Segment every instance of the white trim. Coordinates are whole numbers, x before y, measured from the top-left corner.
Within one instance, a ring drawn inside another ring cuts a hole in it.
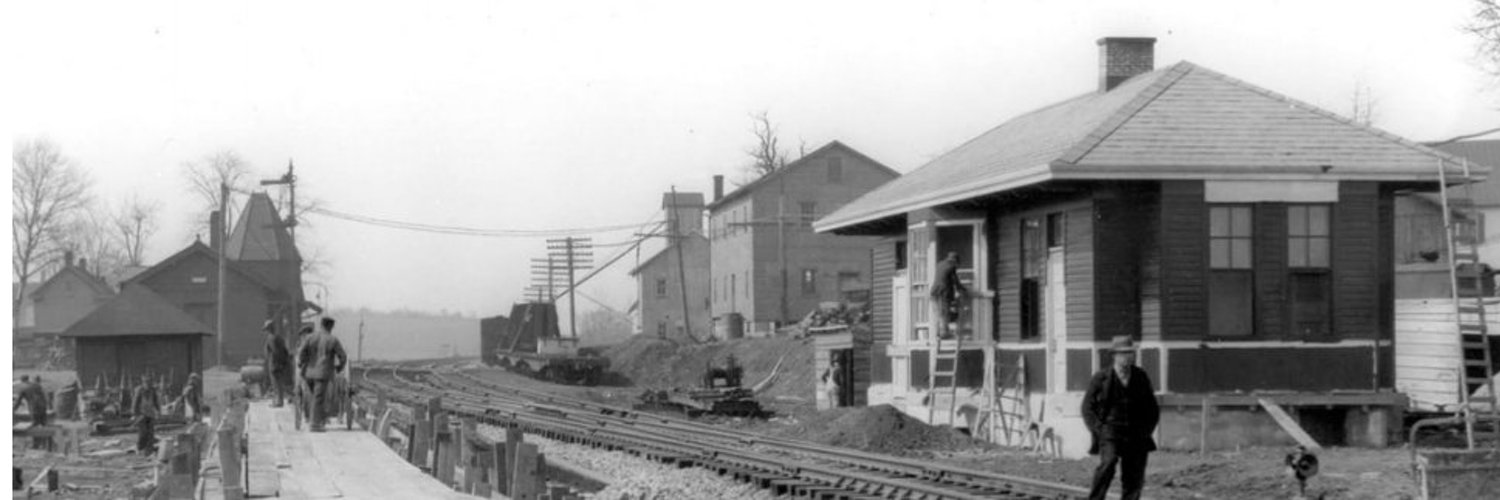
[[[1320,173],[1321,168],[1313,166],[1237,166],[1192,167],[1172,166],[1138,167],[1115,165],[1093,165],[1089,166],[1069,166],[1066,170],[1055,171],[1049,177],[1055,180],[1230,180],[1257,181],[1375,181],[1398,182],[1404,181],[1437,182],[1436,172],[1426,173],[1351,172],[1347,169],[1341,173],[1337,167],[1331,170],[1335,173]],[[1245,169],[1239,172],[1227,172],[1222,169]]]
[[[1339,183],[1335,181],[1233,181],[1207,180],[1205,184],[1205,201],[1209,203],[1243,203],[1266,202],[1316,203],[1335,203],[1339,201]]]
[[[1008,175],[1004,175],[995,181],[985,182],[977,186],[954,191],[949,194],[928,198],[922,193],[904,200],[888,204],[888,208],[840,219],[826,218],[813,222],[814,232],[826,232],[845,227],[944,204],[960,201],[996,192],[1004,191],[1051,180],[1056,176],[1048,163],[1015,171]]]
[[[1335,342],[1314,342],[1278,340],[1250,341],[1174,340],[1173,341],[1145,340],[1138,342],[1139,348],[1176,349],[1244,349],[1267,348],[1335,348],[1368,347],[1376,344],[1375,340],[1359,339],[1343,339]],[[1065,348],[1074,349],[1098,349],[1107,348],[1112,345],[1112,341],[1069,341],[1064,344]]]

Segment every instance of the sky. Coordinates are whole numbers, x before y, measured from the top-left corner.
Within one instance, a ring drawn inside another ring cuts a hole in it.
[[[1098,37],[1155,36],[1157,67],[1186,60],[1345,115],[1356,88],[1365,87],[1376,98],[1375,126],[1414,140],[1439,139],[1500,125],[1500,93],[1474,65],[1474,42],[1458,29],[1471,14],[1472,0],[1420,2],[1306,1],[592,2],[397,2],[139,1],[128,2],[10,2],[5,8],[8,101],[2,121],[14,138],[47,137],[92,174],[97,198],[110,202],[134,194],[161,201],[163,228],[148,245],[148,262],[165,258],[192,241],[196,214],[180,165],[221,149],[237,151],[264,178],[274,177],[295,160],[301,197],[314,197],[330,210],[394,220],[476,228],[532,230],[632,225],[659,217],[661,194],[669,190],[710,192],[713,174],[739,177],[748,161],[752,113],[767,111],[791,151],[839,140],[904,173],[1018,114],[1095,89]],[[530,259],[545,256],[545,242],[534,238],[493,238],[408,232],[309,215],[298,234],[304,253],[327,263],[308,295],[327,306],[456,311],[486,316],[507,312],[529,280]],[[607,307],[624,310],[635,298],[627,270],[637,257],[632,253],[582,289]],[[627,241],[633,229],[593,235],[600,244]],[[618,247],[595,251],[596,262],[609,258]],[[646,259],[662,244],[654,240],[639,256]],[[599,307],[580,297],[581,309]]]

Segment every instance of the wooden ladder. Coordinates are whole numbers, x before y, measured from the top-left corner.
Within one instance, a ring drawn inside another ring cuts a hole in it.
[[[929,400],[929,425],[937,425],[936,417],[940,408],[939,395],[948,396],[946,411],[948,425],[953,426],[957,396],[957,376],[959,365],[959,354],[962,349],[962,335],[955,332],[952,339],[934,338],[932,354],[930,358]]]
[[[1453,300],[1458,338],[1459,364],[1457,368],[1459,387],[1459,403],[1458,416],[1462,419],[1468,448],[1475,448],[1476,421],[1482,416],[1500,427],[1500,416],[1494,384],[1495,368],[1491,353],[1483,284],[1484,275],[1478,251],[1477,230],[1462,231],[1455,214],[1462,215],[1463,219],[1475,224],[1479,221],[1472,194],[1473,179],[1466,159],[1462,164],[1462,177],[1454,181],[1462,184],[1462,196],[1455,196],[1449,187],[1448,164],[1440,159],[1439,164],[1440,193],[1449,262],[1450,288]],[[1481,387],[1486,389],[1482,394],[1477,393]]]

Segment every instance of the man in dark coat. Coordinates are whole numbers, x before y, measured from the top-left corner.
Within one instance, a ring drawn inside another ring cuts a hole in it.
[[[18,388],[17,399],[13,405],[13,411],[25,403],[31,418],[31,427],[46,426],[48,418],[48,409],[46,393],[42,385],[42,380],[40,375],[33,380],[23,375],[20,387]]]
[[[303,339],[298,352],[299,369],[311,388],[313,399],[311,411],[311,432],[323,432],[326,409],[330,396],[331,385],[337,373],[343,370],[347,359],[340,341],[330,333],[336,323],[331,317],[324,317],[321,321],[321,330]]]
[[[1100,455],[1100,461],[1095,471],[1090,495],[1091,499],[1105,499],[1118,464],[1121,473],[1122,500],[1134,500],[1140,498],[1143,486],[1148,453],[1157,449],[1152,436],[1159,420],[1159,408],[1151,382],[1145,371],[1134,365],[1136,347],[1129,336],[1117,336],[1112,344],[1113,364],[1093,376],[1082,403],[1082,414],[1092,435],[1090,454]]]
[[[945,258],[938,263],[931,288],[931,297],[939,313],[939,337],[944,339],[951,338],[960,314],[963,298],[967,292],[958,275],[959,263],[959,257],[957,252],[948,252]]]
[[[280,407],[284,404],[286,391],[290,389],[291,380],[293,376],[293,368],[290,350],[276,330],[276,320],[268,319],[263,326],[263,330],[267,333],[265,345],[266,373],[266,380],[270,390],[274,392],[274,400],[271,407]]]
[[[141,383],[135,389],[131,406],[132,412],[136,419],[138,433],[137,452],[142,455],[155,454],[157,440],[154,431],[154,422],[159,412],[161,404],[160,397],[155,387],[150,383],[149,376],[142,374]]]

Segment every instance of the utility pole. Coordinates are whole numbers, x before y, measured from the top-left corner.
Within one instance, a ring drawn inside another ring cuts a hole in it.
[[[298,218],[296,200],[296,178],[293,161],[289,159],[287,171],[280,178],[259,181],[261,186],[285,185],[288,189],[289,197],[289,205],[283,225],[288,228],[291,246],[297,253],[294,267],[290,269],[287,277],[289,286],[289,299],[291,301],[290,318],[284,321],[291,322],[287,332],[296,332],[301,327],[302,307],[304,300],[301,279],[301,267],[302,263],[300,253],[296,244],[296,228],[298,224]]]
[[[678,199],[674,184],[671,188],[671,199],[669,205],[670,236],[669,241],[675,248],[679,273],[679,286],[683,311],[684,334],[695,343],[699,343],[698,338],[693,334],[687,294],[685,265],[682,247],[686,240],[686,236],[682,234],[678,213]]]
[[[218,233],[212,238],[218,241],[217,256],[217,294],[216,317],[216,365],[224,365],[224,340],[226,335],[227,317],[227,288],[226,281],[227,271],[226,252],[228,233],[227,229],[228,223],[227,210],[229,191],[227,183],[221,182],[218,217],[219,221],[219,227],[213,230]]]
[[[575,278],[577,270],[591,268],[592,244],[590,238],[566,237],[559,239],[547,239],[549,262],[560,261],[559,265],[554,268],[549,266],[548,283],[550,288],[555,279],[566,279],[568,286],[562,293],[567,294],[569,299],[569,318],[571,337],[577,339],[576,316],[576,285]],[[554,293],[553,297],[554,303],[557,298],[554,291],[548,293]]]
[[[362,365],[363,361],[363,352],[364,330],[365,323],[363,314],[361,314],[358,332],[358,340],[357,353],[358,363]]]

